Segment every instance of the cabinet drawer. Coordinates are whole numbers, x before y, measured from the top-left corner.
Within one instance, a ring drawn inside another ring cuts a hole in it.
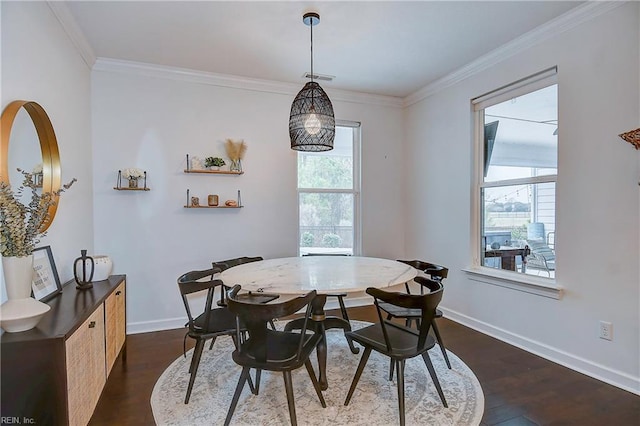
[[[104,309],[102,303],[90,316],[69,338],[65,343],[67,374],[67,385],[69,426],[88,424],[106,381],[105,360],[105,342]]]

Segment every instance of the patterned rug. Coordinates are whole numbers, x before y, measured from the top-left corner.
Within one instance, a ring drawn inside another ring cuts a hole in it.
[[[389,358],[372,351],[349,406],[343,404],[362,352],[356,355],[351,353],[341,330],[328,330],[327,334],[328,348],[327,373],[329,388],[323,393],[328,407],[322,408],[304,366],[292,373],[298,425],[391,425],[399,423],[396,381],[388,381]],[[187,352],[187,358],[181,356],[166,369],[156,383],[151,396],[151,406],[156,423],[161,426],[170,425],[198,426],[203,425],[223,425],[241,370],[232,360],[233,343],[229,337],[218,338],[212,350],[205,347],[189,404],[183,404],[189,379],[188,369],[192,351]],[[471,370],[454,354],[448,351],[452,369],[447,368],[437,344],[429,353],[449,406],[444,409],[421,356],[406,361],[405,376],[406,425],[479,425],[484,411],[484,397],[480,384]],[[246,385],[232,419],[232,425],[290,425],[282,373],[263,371],[260,385],[260,395],[254,396]],[[352,321],[352,327],[357,330],[369,323]],[[312,360],[317,375],[317,364],[314,352]]]

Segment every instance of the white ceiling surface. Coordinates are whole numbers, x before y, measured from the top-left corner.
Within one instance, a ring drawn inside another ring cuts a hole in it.
[[[480,1],[340,2],[324,1],[306,2],[288,1],[284,2],[152,1],[129,2],[121,1],[70,1],[67,5],[97,57],[124,60],[281,82],[304,83],[303,73],[310,71],[310,29],[301,22],[304,11],[318,11],[321,17],[320,25],[314,27],[314,73],[336,76],[333,82],[321,82],[323,87],[381,95],[405,97],[500,46],[581,4],[577,1]]]

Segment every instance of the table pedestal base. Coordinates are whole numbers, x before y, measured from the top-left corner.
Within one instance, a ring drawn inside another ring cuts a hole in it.
[[[326,374],[326,367],[327,351],[325,329],[331,329],[338,328],[344,331],[351,331],[350,323],[342,318],[332,316],[327,317],[324,310],[324,306],[326,302],[326,295],[318,294],[312,302],[312,316],[313,320],[307,323],[307,328],[321,334],[322,338],[318,344],[316,349],[319,368],[318,380],[322,390],[326,390],[328,385]],[[285,331],[289,331],[303,328],[304,318],[298,318],[288,322],[285,326]],[[352,341],[345,336],[349,345],[351,352],[355,354],[359,353],[359,348],[355,347]]]

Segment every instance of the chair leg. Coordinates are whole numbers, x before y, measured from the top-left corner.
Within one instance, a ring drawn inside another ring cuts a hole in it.
[[[405,415],[404,380],[404,375],[405,359],[395,361],[397,368],[397,382],[398,402],[399,406],[400,426],[405,426]]]
[[[258,395],[261,376],[262,369],[257,369],[256,372],[256,376],[255,391],[255,395]]]
[[[349,321],[349,319],[345,304],[342,296],[338,296],[338,300],[340,307],[341,313],[344,320]]]
[[[213,337],[211,342],[210,345],[209,350],[213,350],[212,349],[216,340],[216,337]]]
[[[234,413],[241,393],[243,389],[245,383],[248,377],[249,377],[250,367],[243,367],[233,398],[226,417],[224,425],[228,426]]]
[[[347,406],[351,399],[364,368],[371,353],[372,349],[371,347],[366,347],[358,366],[351,385],[345,400],[344,405]]]
[[[271,327],[271,329],[275,331],[276,329],[276,327],[273,321],[274,320],[269,320],[269,323]]]
[[[295,408],[295,404],[293,390],[292,380],[291,375],[291,371],[289,370],[287,371],[283,371],[284,380],[287,399],[290,417],[291,423],[292,426],[297,426],[297,422]]]
[[[448,369],[451,369],[451,365],[442,339],[437,326],[436,321],[437,320],[433,319],[431,325],[442,353],[446,363]]]
[[[201,339],[197,339],[192,358],[189,370],[190,377],[186,395],[185,400],[185,404],[188,404],[194,383],[196,376],[197,371],[200,361],[204,346],[205,341]]]
[[[305,363],[305,366],[311,379],[312,383],[320,401],[323,408],[326,408],[326,403],[323,396],[319,383],[316,377],[311,363],[309,359],[307,359]]]
[[[427,351],[422,354],[422,356],[424,361],[430,374],[444,407],[449,408],[447,403],[440,384],[438,379],[436,373],[429,356]]]
[[[393,359],[390,359],[389,373],[389,377],[388,380],[391,381],[393,380],[393,377],[395,364]]]

